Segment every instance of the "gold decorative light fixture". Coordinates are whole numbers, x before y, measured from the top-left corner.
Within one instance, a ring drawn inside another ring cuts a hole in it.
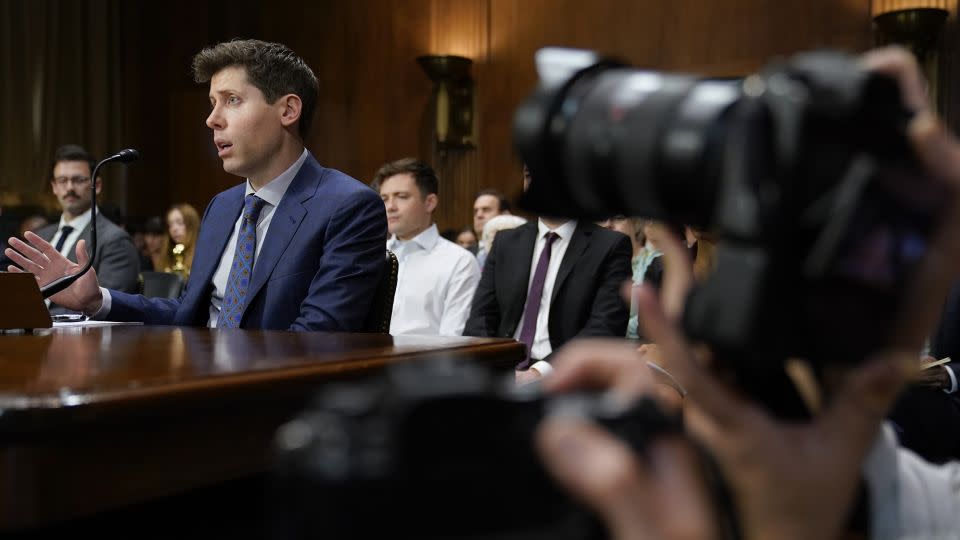
[[[871,15],[875,16],[890,12],[915,9],[920,8],[936,8],[948,11],[956,7],[957,0],[873,0],[871,4]]]
[[[938,109],[939,85],[939,68],[938,49],[940,33],[952,9],[956,8],[957,0],[873,0],[871,7],[875,28],[875,40],[877,45],[899,44],[910,49],[916,57],[928,82],[931,102]]]
[[[469,72],[472,60],[461,56],[445,55],[426,55],[416,58],[419,64],[434,84],[433,105],[435,120],[435,139],[439,150],[475,148],[474,125],[474,84]]]
[[[883,45],[896,43],[909,47],[921,62],[925,60],[928,54],[936,48],[940,31],[949,14],[949,10],[943,7],[917,6],[908,8],[896,9],[876,13],[873,18],[877,29],[877,41],[879,45]],[[903,1],[889,0],[883,4],[894,6],[907,3]],[[935,0],[925,3],[932,4],[944,4],[944,0]]]

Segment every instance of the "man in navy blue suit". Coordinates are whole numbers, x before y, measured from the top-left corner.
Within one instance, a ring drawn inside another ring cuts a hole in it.
[[[316,76],[303,60],[283,45],[253,40],[233,40],[203,50],[192,59],[195,81],[210,84],[211,113],[206,121],[226,171],[246,179],[244,183],[215,196],[207,208],[199,232],[194,263],[188,285],[179,299],[154,299],[101,288],[92,269],[69,288],[53,297],[54,302],[102,319],[173,325],[303,330],[360,331],[385,264],[383,242],[387,235],[384,206],[376,193],[362,183],[338,171],[322,167],[304,146],[319,92]],[[10,271],[33,271],[41,285],[78,269],[86,260],[85,246],[77,245],[77,264],[69,261],[36,235],[29,235],[29,244],[14,239],[6,253],[20,268],[10,266]]]

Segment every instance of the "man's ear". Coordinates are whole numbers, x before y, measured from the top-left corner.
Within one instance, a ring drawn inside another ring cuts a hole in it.
[[[98,196],[101,193],[102,187],[102,177],[97,177],[95,180],[95,191]]]
[[[295,94],[288,94],[278,99],[277,105],[280,109],[281,117],[281,122],[284,127],[289,127],[295,124],[300,118],[302,110],[302,102],[299,96]]]
[[[427,195],[425,199],[425,203],[426,207],[429,212],[433,212],[438,204],[438,198],[436,194],[431,193]]]

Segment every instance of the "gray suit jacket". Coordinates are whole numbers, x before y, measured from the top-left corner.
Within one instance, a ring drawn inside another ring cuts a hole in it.
[[[97,274],[100,285],[107,288],[136,293],[139,289],[140,260],[137,250],[128,233],[98,213],[97,218],[97,228],[98,242],[93,267]],[[50,242],[58,230],[59,221],[38,230],[37,235]],[[79,239],[85,239],[89,248],[91,228],[89,224],[82,231]],[[68,256],[69,260],[76,262],[75,244],[69,247]]]

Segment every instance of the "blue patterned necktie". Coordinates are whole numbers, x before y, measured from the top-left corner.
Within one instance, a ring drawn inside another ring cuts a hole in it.
[[[256,228],[260,213],[266,201],[253,194],[246,195],[241,224],[237,238],[235,253],[230,272],[217,323],[217,328],[238,328],[245,303],[246,297],[250,283],[255,256],[256,244]]]

